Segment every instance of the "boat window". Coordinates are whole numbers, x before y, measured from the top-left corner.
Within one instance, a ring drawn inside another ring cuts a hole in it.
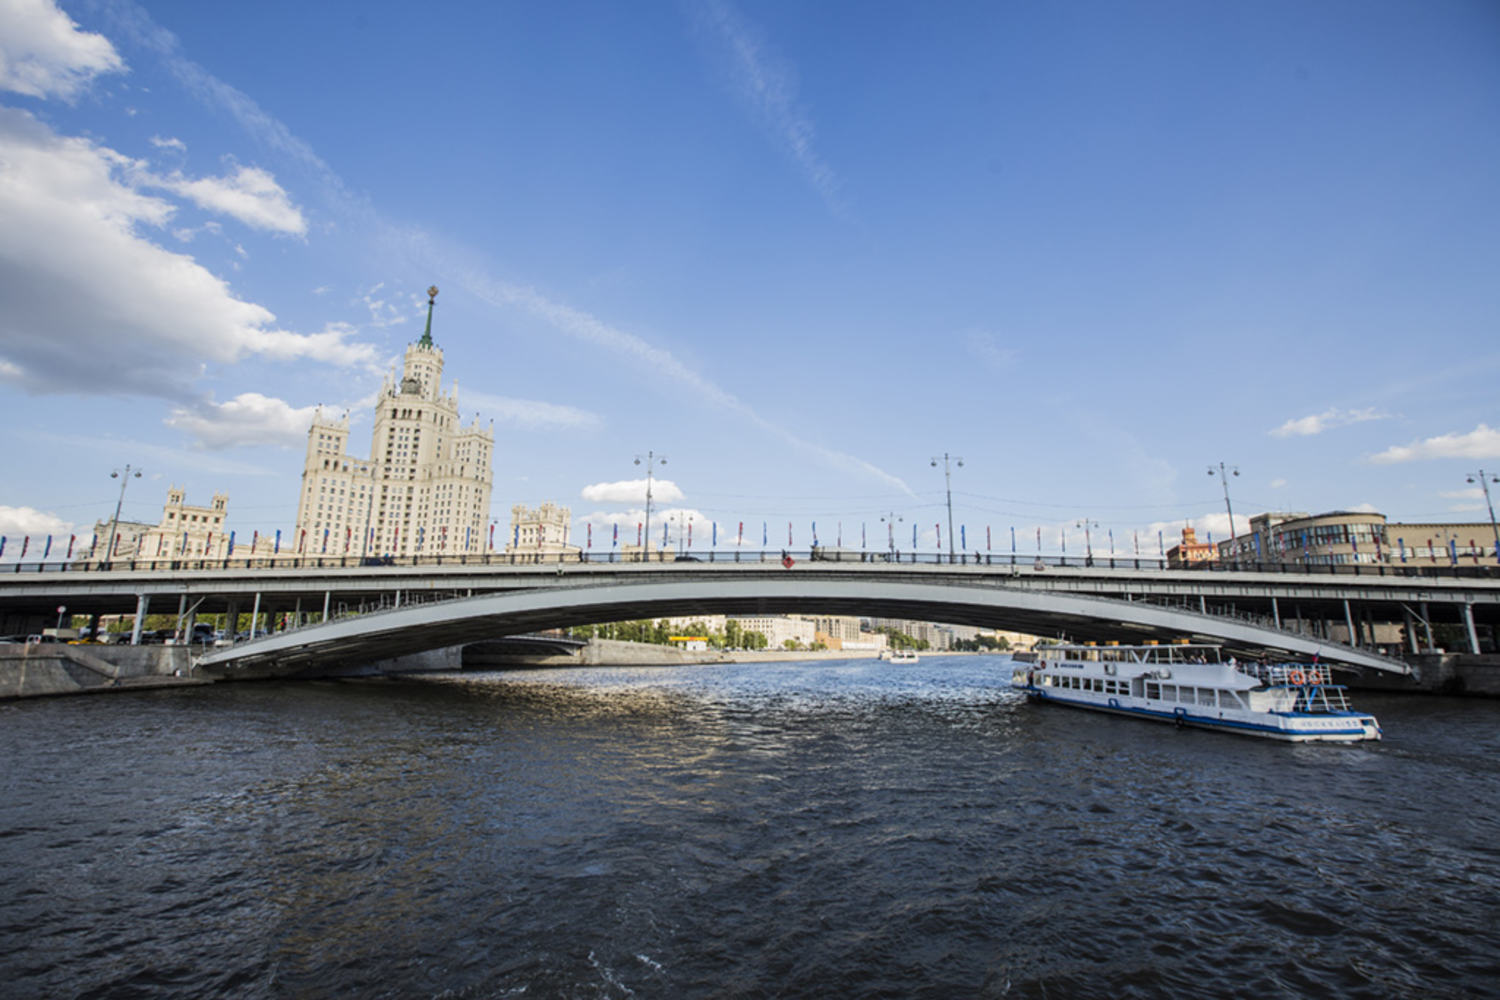
[[[1217,707],[1218,702],[1216,689],[1198,689],[1198,703],[1202,705]]]
[[[1160,683],[1155,681],[1146,681],[1144,685],[1145,697],[1148,699],[1157,699],[1161,698]]]

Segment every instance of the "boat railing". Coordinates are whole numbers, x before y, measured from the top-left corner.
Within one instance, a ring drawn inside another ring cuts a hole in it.
[[[1284,663],[1273,664],[1253,662],[1237,663],[1236,668],[1241,672],[1255,678],[1268,686],[1283,686],[1306,687],[1331,684],[1331,674],[1326,666],[1318,664]]]

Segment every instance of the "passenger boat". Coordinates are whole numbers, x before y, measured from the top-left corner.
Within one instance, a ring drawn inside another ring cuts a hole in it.
[[[895,663],[908,664],[920,662],[916,652],[909,648],[898,649],[894,650],[888,648],[878,653],[878,659]]]
[[[1259,663],[1222,658],[1220,646],[1176,643],[1168,645],[1060,645],[1038,648],[1036,662],[1018,664],[1012,674],[1012,687],[1037,700],[1191,726],[1297,742],[1314,741],[1348,742],[1381,739],[1381,729],[1373,716],[1351,710],[1345,686],[1332,683],[1328,666],[1315,663]]]

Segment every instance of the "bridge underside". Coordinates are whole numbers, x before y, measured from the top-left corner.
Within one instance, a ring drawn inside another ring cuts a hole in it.
[[[1312,657],[1356,667],[1406,673],[1401,662],[1309,636],[1158,605],[984,583],[971,586],[931,583],[805,580],[790,575],[752,580],[656,582],[552,588],[511,592],[415,606],[339,620],[259,639],[204,656],[199,665],[214,672],[296,673],[366,663],[433,649],[553,628],[612,621],[719,614],[742,616],[805,613],[904,618],[1019,631],[1037,635],[1127,644],[1178,639],[1219,643],[1238,656]]]

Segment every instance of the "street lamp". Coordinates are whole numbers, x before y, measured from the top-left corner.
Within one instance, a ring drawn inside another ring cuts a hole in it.
[[[134,469],[128,463],[124,469],[111,471],[111,478],[120,478],[120,493],[111,526],[110,537],[107,547],[106,562],[110,562],[114,557],[118,525],[125,492],[130,478],[141,478],[142,470]]]
[[[1500,560],[1500,527],[1497,527],[1495,512],[1488,488],[1489,483],[1500,483],[1500,476],[1485,473],[1482,469],[1475,473],[1468,475],[1467,482],[1472,483],[1478,482],[1481,486],[1486,501],[1495,541],[1495,553],[1497,560]]]
[[[880,520],[888,525],[888,538],[889,552],[893,557],[895,553],[894,538],[894,523],[899,522],[905,519],[892,512],[885,516],[882,516]]]
[[[948,516],[950,563],[955,560],[954,538],[951,495],[951,463],[963,467],[963,461],[960,457],[943,454],[941,458],[935,457],[931,460],[932,467],[936,467],[939,461],[942,461],[945,474],[945,484],[947,500],[947,512]]]
[[[1224,463],[1220,462],[1217,471],[1222,483],[1229,521],[1230,536],[1230,556],[1237,566],[1237,544],[1231,503],[1228,488],[1228,480],[1230,475],[1237,477],[1241,474],[1236,466],[1227,471]],[[1211,476],[1216,474],[1215,468],[1211,465],[1206,472]]]
[[[1100,527],[1099,522],[1095,521],[1092,522],[1086,518],[1075,524],[1075,527],[1080,527],[1085,531],[1086,543],[1086,566],[1092,566],[1093,562],[1091,544],[1091,536],[1090,531],[1091,527]]]
[[[648,561],[647,555],[649,551],[650,539],[650,521],[654,467],[656,464],[665,465],[667,460],[665,456],[655,456],[653,451],[649,451],[644,459],[638,455],[634,458],[634,464],[638,465],[645,464],[647,473],[646,503],[644,533],[642,540],[642,561]]]

